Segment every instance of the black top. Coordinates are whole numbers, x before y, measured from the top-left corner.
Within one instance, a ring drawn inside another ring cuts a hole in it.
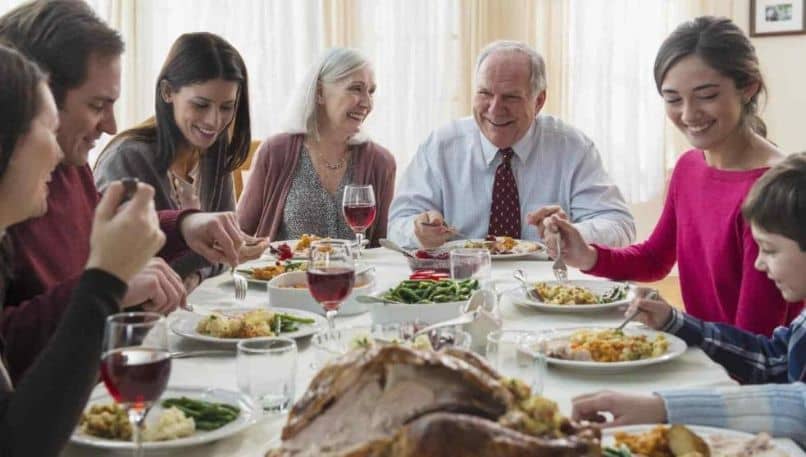
[[[91,392],[97,381],[106,317],[119,311],[119,306],[128,286],[116,277],[102,270],[92,269],[84,272],[77,287],[74,291],[67,311],[49,344],[13,391],[5,389],[0,392],[0,457],[57,456],[68,441],[75,428]]]

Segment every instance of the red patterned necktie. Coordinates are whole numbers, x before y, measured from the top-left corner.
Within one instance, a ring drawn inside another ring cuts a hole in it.
[[[499,150],[502,155],[502,163],[497,167],[493,187],[488,234],[498,236],[509,236],[515,238],[520,238],[521,230],[520,206],[517,186],[511,165],[511,161],[514,151],[510,148]]]

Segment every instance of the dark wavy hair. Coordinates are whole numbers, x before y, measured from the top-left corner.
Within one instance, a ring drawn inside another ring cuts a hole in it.
[[[755,83],[759,83],[759,89],[745,104],[743,110],[743,120],[753,131],[766,138],[767,131],[766,126],[758,115],[759,99],[767,94],[766,87],[760,69],[759,61],[754,47],[747,36],[730,19],[708,16],[702,16],[680,24],[663,42],[656,56],[654,67],[654,76],[658,92],[661,93],[662,82],[670,69],[682,59],[690,55],[697,55],[708,65],[724,76],[733,80],[737,88],[741,90]]]
[[[248,81],[247,69],[241,56],[233,46],[222,38],[214,34],[203,32],[183,34],[174,43],[158,76],[155,93],[155,117],[144,124],[121,133],[119,139],[131,138],[143,141],[157,143],[156,164],[161,171],[167,171],[175,159],[177,148],[185,140],[175,121],[172,104],[164,101],[163,96],[164,90],[178,91],[183,87],[216,79],[237,82],[239,86],[234,119],[210,148],[211,151],[225,154],[227,171],[233,171],[243,164],[247,157],[251,140]]]
[[[0,85],[0,137],[0,177],[4,174],[19,138],[26,134],[29,130],[33,119],[37,114],[42,104],[41,96],[38,91],[38,87],[41,82],[46,81],[46,76],[37,65],[12,48],[0,45],[0,74],[2,78]]]
[[[745,219],[766,231],[792,239],[797,243],[802,251],[806,251],[806,151],[790,155],[784,160],[770,169],[754,183],[742,206],[742,213]]]
[[[57,105],[61,108],[68,90],[78,87],[86,80],[90,56],[103,57],[121,56],[125,47],[119,33],[106,25],[83,0],[35,0],[17,7],[0,18],[0,41],[14,47],[27,57],[37,63],[49,76],[49,83]]]

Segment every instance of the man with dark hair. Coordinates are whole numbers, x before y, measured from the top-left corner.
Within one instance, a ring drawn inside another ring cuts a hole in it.
[[[0,322],[0,332],[6,343],[6,356],[13,381],[18,381],[45,345],[56,328],[88,258],[91,225],[99,197],[90,168],[87,164],[89,152],[103,133],[114,134],[117,130],[113,107],[120,94],[122,40],[119,34],[101,21],[87,4],[78,0],[35,0],[18,7],[0,18],[0,40],[18,49],[48,72],[59,111],[59,125],[57,140],[64,154],[62,162],[53,173],[49,186],[48,211],[45,216],[9,228],[7,238],[11,241],[14,259]],[[236,263],[259,255],[266,243],[242,249],[244,236],[240,231],[232,213],[205,214],[192,211],[166,211],[160,213],[160,225],[168,239],[161,255],[169,260],[183,253],[189,247],[212,262]],[[187,294],[181,279],[162,258],[154,258],[147,267],[131,280],[123,304],[124,308],[143,304],[144,309],[167,313],[184,304]]]

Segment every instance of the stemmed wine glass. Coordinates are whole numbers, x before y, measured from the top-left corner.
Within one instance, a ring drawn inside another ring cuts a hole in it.
[[[306,274],[310,293],[324,308],[328,322],[330,332],[335,331],[334,319],[341,304],[350,294],[353,288],[355,280],[355,265],[349,242],[338,240],[321,240],[312,242],[309,251],[309,262]]]
[[[171,363],[165,318],[158,313],[146,312],[133,312],[113,315],[107,318],[101,360],[101,377],[111,396],[125,408],[131,423],[135,457],[143,455],[141,432],[145,418],[153,403],[157,401],[166,388],[171,369]]]
[[[345,186],[343,197],[343,212],[347,223],[355,234],[358,245],[357,250],[358,257],[360,257],[362,241],[366,230],[374,222],[376,215],[376,207],[374,190],[372,185],[351,185]]]

